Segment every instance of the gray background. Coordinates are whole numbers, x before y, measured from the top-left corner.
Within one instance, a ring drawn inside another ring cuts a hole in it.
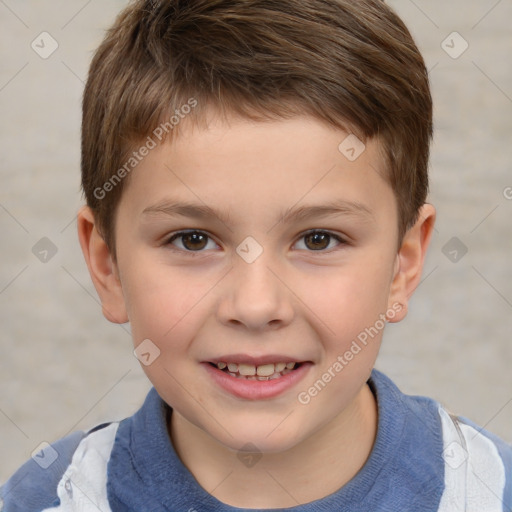
[[[5,479],[44,441],[50,442],[76,429],[87,429],[101,422],[123,418],[137,409],[150,386],[133,354],[128,327],[109,324],[102,314],[77,241],[75,215],[82,201],[79,190],[80,104],[82,91],[92,53],[125,1],[0,0],[0,131],[0,327],[0,481]],[[410,312],[405,322],[388,326],[377,367],[390,375],[405,392],[432,396],[455,412],[462,414],[512,442],[512,348],[509,341],[512,330],[511,227],[512,203],[503,192],[512,186],[512,70],[510,58],[512,47],[512,2],[508,0],[451,1],[397,0],[389,2],[406,21],[426,59],[431,75],[435,109],[436,135],[432,153],[430,201],[438,208],[438,220],[422,282],[410,304]],[[30,47],[44,30],[58,42],[58,49],[45,60]],[[33,246],[46,236],[58,251],[44,263],[33,252]],[[470,46],[455,60],[441,46],[445,39],[452,54],[460,52],[464,41],[449,35],[456,30]],[[454,236],[458,245],[442,250]]]

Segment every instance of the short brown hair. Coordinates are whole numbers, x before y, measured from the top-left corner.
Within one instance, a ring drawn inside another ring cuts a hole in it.
[[[380,0],[135,0],[120,14],[92,60],[83,100],[82,146],[82,187],[88,204],[93,211],[101,233],[115,257],[115,214],[130,167],[123,166],[133,149],[164,123],[166,135],[176,135],[179,127],[168,120],[185,105],[190,105],[187,117],[198,123],[212,107],[221,115],[233,114],[256,120],[291,117],[306,114],[355,134],[364,141],[376,137],[383,143],[388,171],[386,177],[396,196],[399,215],[399,241],[417,219],[418,211],[427,197],[429,148],[432,135],[432,102],[425,63],[407,28],[393,10]]]

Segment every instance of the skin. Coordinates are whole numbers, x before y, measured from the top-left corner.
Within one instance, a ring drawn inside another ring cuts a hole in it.
[[[348,134],[306,116],[261,123],[232,118],[229,123],[213,118],[207,129],[183,123],[180,136],[151,151],[132,173],[117,210],[116,232],[117,256],[113,258],[98,231],[91,210],[84,206],[77,217],[80,243],[107,320],[119,323],[130,321],[135,347],[148,338],[160,349],[160,356],[143,369],[161,396],[173,409],[168,431],[178,455],[204,489],[224,503],[241,508],[285,508],[319,499],[339,489],[362,468],[372,449],[377,429],[377,407],[367,382],[379,350],[383,329],[306,405],[297,400],[298,393],[307,391],[349,348],[358,335],[393,308],[393,323],[405,318],[408,300],[418,284],[435,220],[435,209],[428,203],[422,207],[418,222],[407,232],[398,251],[397,199],[387,182],[381,148],[377,140],[367,141],[365,151],[352,163],[337,148]],[[300,383],[275,398],[260,400],[239,399],[215,385],[200,363],[225,354],[289,354],[293,359],[314,363]],[[354,211],[283,222],[283,212],[292,207],[323,205],[340,200],[364,205],[371,213]],[[157,212],[143,213],[146,209],[172,201],[192,202],[224,213],[200,219]],[[246,263],[235,250],[248,235],[254,238],[264,251],[253,263]],[[246,444],[252,442],[261,458],[250,467],[237,456]],[[169,239],[182,230],[199,230],[207,236],[191,243],[190,238]],[[340,236],[342,243],[325,235],[313,240],[303,234],[312,228]]]

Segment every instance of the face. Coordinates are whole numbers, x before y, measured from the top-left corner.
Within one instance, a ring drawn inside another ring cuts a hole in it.
[[[327,424],[343,416],[361,393],[378,353],[386,312],[398,312],[391,289],[397,262],[397,209],[393,191],[384,179],[384,160],[377,141],[369,141],[361,155],[352,162],[338,148],[348,134],[304,116],[292,119],[257,123],[235,119],[228,124],[217,121],[205,129],[187,127],[175,140],[152,150],[132,173],[118,208],[116,232],[117,266],[124,303],[136,346],[145,347],[147,364],[142,367],[162,398],[174,408],[173,421],[188,421],[219,442],[235,450],[251,442],[263,452],[281,451],[299,444]],[[294,369],[284,367],[273,363],[296,363]],[[239,378],[241,372],[255,376]]]

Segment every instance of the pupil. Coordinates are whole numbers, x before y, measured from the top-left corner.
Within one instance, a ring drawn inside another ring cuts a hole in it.
[[[318,233],[313,233],[306,236],[306,245],[310,248],[314,250],[318,250],[325,249],[329,244],[330,235],[326,234]],[[309,242],[312,242],[313,246],[309,247]]]
[[[199,233],[191,233],[183,236],[183,243],[187,249],[196,250],[206,247],[207,237]]]

